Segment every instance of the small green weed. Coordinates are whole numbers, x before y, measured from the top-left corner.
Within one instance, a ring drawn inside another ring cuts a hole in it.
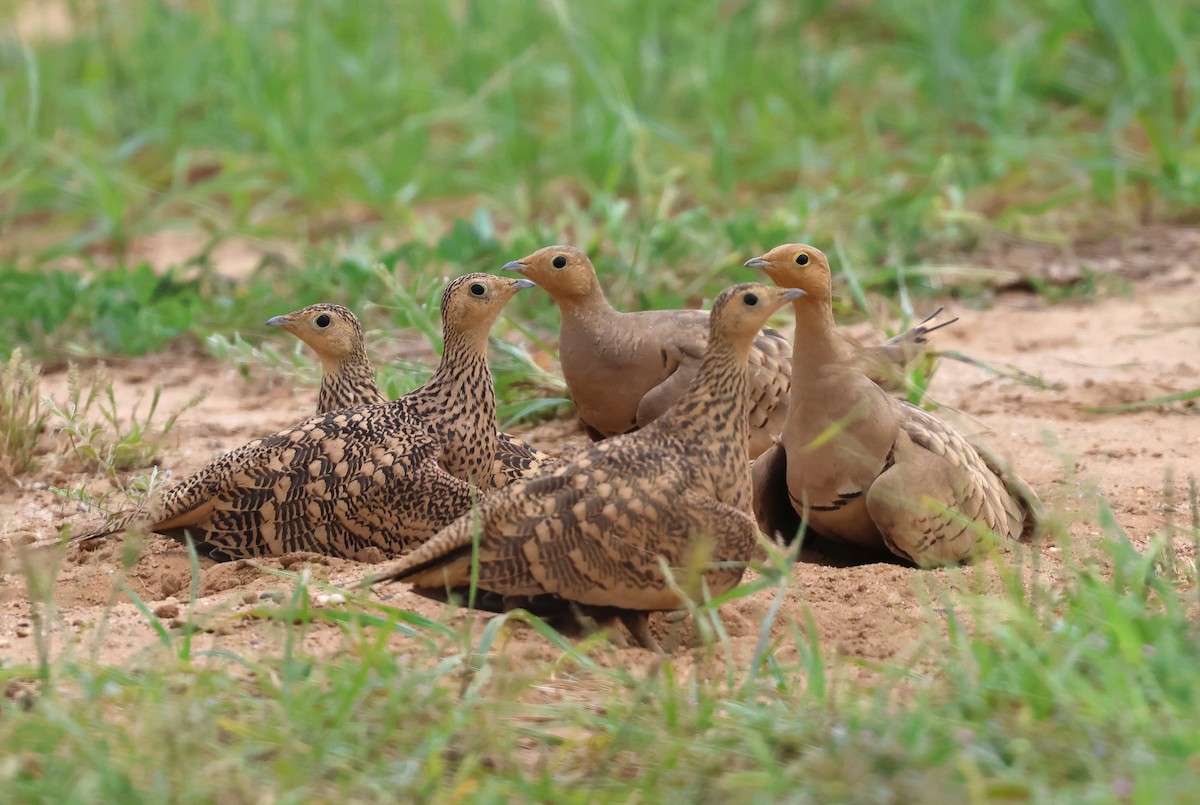
[[[179,416],[199,403],[204,397],[203,393],[197,394],[159,424],[154,422],[161,394],[161,386],[156,386],[144,416],[139,416],[136,404],[126,417],[117,402],[112,381],[102,364],[87,379],[78,365],[72,364],[68,371],[68,389],[66,401],[62,406],[46,397],[46,407],[55,420],[55,430],[67,438],[70,450],[83,469],[98,471],[119,487],[124,488],[122,472],[152,465]]]
[[[222,644],[201,648],[193,626],[172,630],[128,584],[120,585],[158,636],[132,672],[92,661],[44,658],[42,668],[0,668],[0,681],[41,680],[33,705],[0,699],[0,754],[0,779],[16,800],[70,799],[80,792],[135,798],[255,800],[285,788],[299,799],[372,801],[459,796],[507,801],[603,802],[652,801],[665,789],[681,801],[928,801],[931,790],[939,801],[1186,801],[1196,784],[1199,635],[1194,621],[1195,581],[1172,566],[1164,539],[1136,551],[1100,500],[1101,533],[1079,545],[1063,542],[1061,569],[1040,574],[1034,553],[1021,549],[993,557],[991,567],[920,573],[922,635],[906,656],[871,662],[842,659],[808,615],[794,618],[779,607],[785,597],[804,597],[788,556],[776,555],[760,577],[690,611],[702,645],[636,671],[612,660],[603,639],[567,640],[536,617],[520,610],[463,628],[379,601],[351,596],[344,607],[319,608],[308,574],[271,571],[292,581],[280,602],[216,616],[269,622],[270,645],[249,656]],[[756,648],[748,664],[730,659],[719,606],[754,593],[768,593]],[[518,621],[544,639],[544,661],[508,646],[505,634]],[[307,650],[312,629],[339,628],[346,649],[322,657]],[[180,757],[223,774],[194,775],[171,761]],[[50,635],[56,613],[47,608],[39,628]]]
[[[45,427],[49,414],[42,402],[39,390],[40,368],[25,358],[20,349],[14,349],[0,371],[0,483],[34,468],[34,448]]]
[[[248,341],[237,331],[232,336],[216,333],[207,336],[205,340],[206,351],[213,357],[234,367],[242,378],[249,380],[253,377],[258,384],[271,388],[284,379],[294,380],[307,385],[319,384],[320,366],[304,354],[304,344],[294,338],[291,351],[281,350],[276,341],[266,340],[257,343]]]

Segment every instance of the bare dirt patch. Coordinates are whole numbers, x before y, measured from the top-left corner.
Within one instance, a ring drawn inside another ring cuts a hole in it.
[[[1008,455],[1051,508],[1070,517],[1073,550],[1097,540],[1098,494],[1107,497],[1134,544],[1142,548],[1163,529],[1169,488],[1175,522],[1188,521],[1186,478],[1200,473],[1200,412],[1193,403],[1123,414],[1090,414],[1084,406],[1119,404],[1200,387],[1200,280],[1189,272],[1171,271],[1137,279],[1129,296],[1047,306],[1036,297],[1017,292],[1002,296],[991,310],[977,311],[952,302],[947,309],[961,321],[938,335],[938,345],[996,366],[1009,365],[1044,381],[1043,389],[954,360],[943,360],[931,392],[965,426],[984,432],[1001,452]],[[37,624],[28,599],[26,576],[52,574],[54,609],[47,632],[51,654],[116,662],[151,654],[159,643],[150,623],[119,590],[119,579],[148,603],[165,625],[181,623],[189,618],[191,573],[185,550],[167,539],[150,536],[139,555],[115,539],[81,549],[22,552],[22,544],[51,536],[64,521],[83,526],[96,516],[74,510],[46,488],[80,486],[88,477],[49,468],[24,478],[0,493],[0,663],[29,662],[37,658]],[[887,563],[844,567],[801,561],[773,632],[779,638],[810,611],[825,646],[868,663],[901,655],[932,616],[929,596],[956,586],[990,589],[994,575],[987,566],[926,572]],[[156,382],[164,385],[163,410],[171,411],[202,389],[207,399],[183,416],[160,462],[178,478],[201,467],[216,454],[308,415],[316,390],[246,380],[226,366],[190,352],[172,352],[112,365],[119,402],[126,406],[148,396]],[[369,566],[324,557],[291,556],[261,561],[215,564],[202,559],[195,610],[208,629],[196,642],[249,656],[278,652],[285,628],[247,614],[291,594],[295,583],[270,572],[274,568],[342,585],[361,577]],[[738,661],[745,664],[754,649],[774,594],[769,590],[725,606],[721,613]],[[393,585],[373,593],[390,604],[457,625],[489,617],[448,608]],[[527,438],[554,453],[587,443],[572,422],[555,421],[531,429]],[[555,651],[530,629],[517,628],[505,638],[512,658],[552,657]],[[315,625],[306,631],[305,648],[323,656],[347,650],[347,639],[337,626]],[[698,643],[693,623],[671,624],[660,616],[653,627],[658,635],[686,646]],[[1038,546],[1041,571],[1055,578],[1064,571],[1060,546]],[[606,660],[639,666],[655,659],[639,649],[612,649]],[[65,388],[64,372],[47,375],[43,392],[60,398]],[[1175,548],[1182,557],[1195,556],[1191,542],[1180,538]],[[785,637],[779,650],[781,658],[797,651]]]

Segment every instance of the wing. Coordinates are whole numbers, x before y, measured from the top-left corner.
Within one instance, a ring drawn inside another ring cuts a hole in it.
[[[692,356],[678,352],[673,359],[674,369],[668,377],[644,395],[638,405],[635,422],[637,428],[641,428],[662,415],[681,398],[690,385],[698,370],[700,361]]]
[[[924,352],[929,335],[942,328],[958,321],[958,317],[942,322],[932,323],[944,309],[940,307],[915,327],[893,337],[882,345],[861,348],[856,351],[858,365],[874,382],[888,389],[904,388],[903,376],[905,367]]]
[[[986,544],[985,529],[1004,539],[1018,539],[1024,531],[1026,521],[1036,517],[1023,498],[1011,494],[1004,480],[963,436],[942,421],[921,409],[901,403],[901,427],[909,443],[898,443],[894,464],[869,487],[866,505],[890,549],[921,566],[952,564],[973,559]]]
[[[234,451],[195,475],[163,497],[165,515],[151,529],[180,539],[187,532],[216,558],[274,555],[299,550],[351,557],[370,545],[394,555],[435,534],[469,507],[473,497],[469,486],[438,467],[439,443],[425,429],[391,413],[385,405],[316,417]]]
[[[493,465],[497,487],[503,486],[515,481],[535,475],[560,464],[562,460],[541,451],[518,438],[504,432],[499,432],[499,447]]]
[[[479,588],[504,595],[582,594],[583,582],[547,588],[545,579],[561,571],[539,567],[543,562],[558,563],[556,542],[584,549],[601,573],[616,573],[616,568],[591,551],[591,543],[610,532],[620,537],[611,549],[635,569],[637,560],[647,557],[656,533],[654,524],[663,525],[689,486],[679,462],[667,461],[668,454],[632,436],[618,436],[597,444],[569,464],[533,478],[518,481],[483,500],[476,511],[465,515],[412,554],[378,573],[378,578],[410,581],[417,587],[458,587],[469,581],[469,552],[479,535]],[[627,470],[636,463],[639,476],[635,477]]]

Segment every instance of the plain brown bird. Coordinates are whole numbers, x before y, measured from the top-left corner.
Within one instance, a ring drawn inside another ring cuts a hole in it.
[[[141,520],[148,530],[181,540],[189,533],[200,551],[219,559],[274,555],[301,550],[354,558],[373,548],[393,556],[425,540],[468,509],[481,491],[490,488],[497,442],[493,391],[486,353],[488,331],[508,299],[532,282],[472,273],[450,282],[443,296],[442,311],[445,347],[440,367],[428,384],[395,401],[339,410],[316,416],[230,452],[166,492],[150,517],[136,511],[98,530],[75,537],[75,542],[118,532]]]
[[[654,310],[625,313],[615,310],[604,295],[591,260],[580,250],[565,246],[549,246],[503,267],[528,277],[548,292],[561,311],[560,359],[563,375],[581,420],[594,440],[636,430],[663,414],[685,392],[700,367],[709,328],[708,312],[700,310]],[[766,328],[756,336],[749,351],[748,410],[749,429],[748,454],[752,458],[766,450],[783,427],[791,379],[791,344],[775,330]],[[917,327],[879,348],[863,350],[870,365],[882,367],[905,363],[917,352],[911,345],[923,343],[928,332],[937,327]]]
[[[987,542],[985,531],[1013,541],[1031,532],[1042,510],[1036,494],[983,443],[968,439],[930,413],[888,395],[851,362],[845,344],[836,335],[832,309],[831,273],[824,253],[810,246],[788,243],[746,262],[745,266],[763,269],[779,286],[804,290],[805,294],[793,302],[796,323],[793,365],[793,385],[786,424],[779,442],[754,462],[755,514],[765,533],[793,538],[803,518],[817,535],[871,547],[883,547],[922,567],[964,562],[976,556]]]
[[[313,349],[322,363],[323,372],[316,414],[387,401],[375,380],[374,370],[367,356],[362,328],[356,315],[341,305],[319,303],[285,315],[271,318],[265,324],[281,327],[296,336]],[[457,354],[451,355],[449,366],[436,383],[431,381],[412,402],[411,414],[444,430],[453,450],[473,445],[474,424],[480,420],[476,402],[495,411],[494,396],[486,393],[491,387],[490,372],[486,384],[479,384],[482,394],[477,402],[470,392],[465,398],[473,401],[467,406],[443,405],[440,398],[452,400],[462,396],[456,386],[478,374],[478,345],[461,345],[459,335],[471,329],[471,322],[453,320],[455,312],[447,309],[443,311],[444,330]],[[491,486],[496,487],[540,471],[558,460],[514,436],[499,430]],[[446,466],[458,477],[469,480],[455,469],[467,466],[465,460],[447,459]],[[471,414],[465,425],[460,425],[456,419]],[[463,315],[469,317],[472,310],[464,310]],[[474,371],[463,372],[465,366]]]
[[[674,569],[680,584],[688,586],[688,571],[703,565],[701,576],[709,594],[719,595],[737,584],[756,547],[757,529],[750,513],[751,483],[743,446],[748,438],[748,355],[762,325],[772,313],[802,292],[744,283],[725,290],[714,303],[706,350],[689,388],[672,408],[641,430],[602,441],[551,472],[516,483],[492,495],[416,551],[365,583],[399,579],[441,599],[445,591],[465,588],[471,581],[473,538],[478,535],[478,588],[481,593],[504,597],[550,597],[574,603],[606,618],[619,617],[642,646],[657,647],[648,627],[647,612],[680,608],[682,601],[662,570],[661,562]]]

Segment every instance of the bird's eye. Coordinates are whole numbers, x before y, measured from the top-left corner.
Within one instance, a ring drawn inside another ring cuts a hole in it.
[[[477,296],[482,296],[486,293],[486,289],[484,285],[480,283],[473,283],[470,287],[470,291],[472,295]]]
[[[561,269],[565,267],[567,263],[567,260],[565,256],[560,254],[555,256],[552,261],[553,267],[557,269]]]
[[[759,300],[759,298],[756,294],[752,293],[747,293],[744,297],[744,301],[747,306],[753,306],[757,304]]]
[[[327,314],[322,314],[316,318],[316,324],[319,328],[323,329],[329,327],[331,323],[331,317]]]
[[[808,264],[810,260],[809,254],[805,253],[801,253],[796,256],[795,261],[797,264],[803,266]]]

